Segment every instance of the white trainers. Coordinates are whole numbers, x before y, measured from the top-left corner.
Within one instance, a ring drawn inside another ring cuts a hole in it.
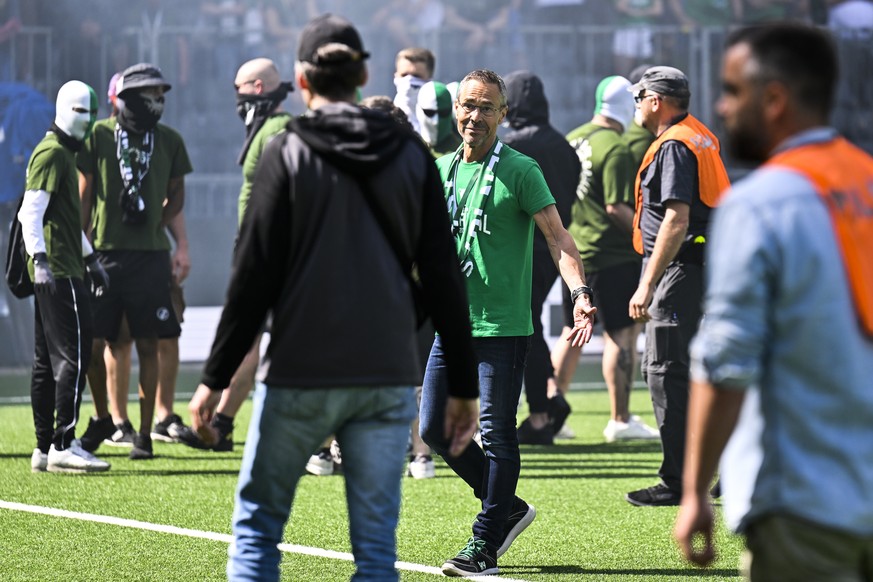
[[[73,441],[67,449],[60,451],[52,445],[47,456],[47,470],[50,472],[66,472],[81,473],[107,471],[110,467],[110,464],[99,459],[82,448],[79,439]]]
[[[435,465],[431,455],[418,454],[409,462],[407,470],[407,475],[417,479],[426,479],[435,477]]]
[[[321,449],[311,456],[305,468],[308,473],[318,476],[328,476],[334,474],[334,461],[329,448]]]
[[[48,457],[47,453],[43,453],[37,448],[32,452],[31,463],[31,468],[32,472],[36,473],[41,472],[45,472],[47,467]]]
[[[576,438],[576,433],[565,422],[559,431],[554,436],[555,439],[570,440]]]
[[[639,416],[632,414],[627,422],[616,421],[611,418],[603,432],[606,441],[610,443],[619,440],[652,440],[661,438],[658,430],[643,423]]]

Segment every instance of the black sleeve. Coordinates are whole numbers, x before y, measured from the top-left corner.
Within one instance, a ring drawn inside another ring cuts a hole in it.
[[[435,163],[430,159],[427,164],[422,221],[422,233],[415,257],[423,290],[424,306],[443,342],[448,366],[449,395],[462,398],[476,398],[478,394],[478,372],[472,345],[471,328],[465,283],[462,276],[452,235],[440,177]]]
[[[698,190],[698,174],[697,159],[694,153],[682,142],[675,140],[664,142],[657,154],[661,178],[661,204],[669,200],[676,200],[691,205]]]
[[[288,172],[282,159],[282,150],[287,138],[272,140],[262,153],[248,206],[241,227],[225,303],[210,354],[205,366],[201,382],[213,390],[224,389],[253,343],[265,319],[267,312],[275,305],[281,291],[289,252],[291,212]]]

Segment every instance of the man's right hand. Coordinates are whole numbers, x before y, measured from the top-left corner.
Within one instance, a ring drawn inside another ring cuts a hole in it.
[[[54,295],[56,292],[56,285],[54,276],[49,265],[47,254],[43,252],[34,254],[34,292],[37,294],[50,294]]]
[[[446,406],[444,428],[444,436],[450,440],[449,449],[450,456],[455,457],[459,456],[471,442],[474,433],[478,425],[479,413],[478,400],[453,397],[449,396]]]

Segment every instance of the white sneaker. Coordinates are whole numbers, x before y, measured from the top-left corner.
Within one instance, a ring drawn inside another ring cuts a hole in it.
[[[31,468],[32,472],[36,473],[41,472],[45,472],[47,467],[48,457],[47,453],[43,453],[37,448],[32,452],[31,463]]]
[[[650,440],[659,439],[660,435],[659,431],[643,423],[639,416],[632,414],[627,422],[616,421],[611,418],[603,432],[606,442],[614,442],[618,440]]]
[[[67,472],[80,473],[105,471],[110,468],[110,464],[97,458],[92,454],[82,449],[79,440],[74,440],[66,450],[59,451],[52,445],[47,456],[47,470],[50,472]]]
[[[558,433],[555,434],[554,437],[556,439],[570,440],[576,438],[576,433],[565,422]]]
[[[435,477],[435,465],[431,455],[418,454],[408,463],[407,475],[417,479],[426,479]]]
[[[305,468],[308,473],[318,476],[328,476],[333,474],[334,470],[334,461],[330,451],[327,447],[323,449],[321,449],[311,456]]]

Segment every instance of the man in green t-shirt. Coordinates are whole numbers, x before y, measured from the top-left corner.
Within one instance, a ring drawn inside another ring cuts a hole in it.
[[[533,330],[531,315],[532,250],[534,223],[544,234],[563,279],[573,291],[575,325],[570,341],[581,345],[590,339],[592,322],[591,290],[585,285],[584,270],[572,237],[565,230],[538,163],[498,141],[496,131],[506,116],[506,90],[503,80],[491,70],[475,70],[461,80],[455,105],[458,128],[464,142],[458,151],[437,160],[456,243],[459,263],[467,284],[474,345],[479,371],[481,407],[480,423],[482,448],[470,445],[459,457],[448,456],[449,436],[444,433],[444,411],[448,393],[447,351],[439,335],[434,342],[425,373],[420,415],[421,436],[473,490],[483,507],[472,527],[472,536],[457,556],[443,563],[443,573],[460,576],[497,574],[497,559],[535,518],[535,509],[515,495],[520,469],[520,457],[516,429],[516,410],[522,386],[523,372]]]
[[[265,147],[276,135],[284,131],[292,115],[283,110],[282,103],[294,86],[290,83],[281,81],[275,62],[266,58],[258,58],[245,62],[238,70],[234,83],[237,93],[237,110],[246,127],[246,139],[237,161],[243,168],[243,183],[239,194],[238,221],[242,224],[251,194],[258,162]],[[216,433],[216,441],[208,447],[217,451],[229,451],[233,449],[232,436],[234,417],[254,386],[255,374],[259,362],[261,333],[259,334],[243,361],[232,378],[229,388],[223,392],[211,424]],[[195,446],[207,446],[197,442]]]
[[[80,81],[69,81],[59,89],[56,104],[56,116],[50,130],[33,151],[27,168],[26,189],[17,217],[20,222],[26,251],[31,258],[28,266],[35,293],[35,343],[31,387],[31,399],[37,444],[30,461],[33,472],[90,472],[107,470],[111,466],[83,449],[74,436],[91,353],[92,327],[89,293],[83,280],[86,268],[99,293],[105,291],[110,283],[106,272],[97,260],[81,228],[81,214],[75,156],[92,130],[97,111],[97,98],[92,88]]]
[[[117,85],[118,115],[98,122],[78,159],[78,168],[85,178],[82,192],[83,216],[88,220],[95,249],[116,285],[95,300],[95,338],[107,340],[108,381],[111,411],[117,430],[106,444],[131,447],[130,459],[148,459],[153,457],[151,435],[158,381],[158,338],[177,338],[181,330],[171,302],[171,277],[170,243],[165,227],[181,212],[184,202],[184,177],[192,168],[183,140],[175,130],[158,122],[163,112],[164,93],[171,88],[155,65],[141,63],[124,70]],[[127,404],[131,350],[135,341],[140,367],[140,428],[136,432],[128,419]],[[131,339],[119,335],[123,318],[127,322]]]
[[[611,417],[603,433],[608,442],[633,439],[658,439],[658,431],[644,424],[638,416],[629,413],[629,400],[637,357],[636,341],[641,327],[630,318],[626,306],[637,287],[641,265],[640,257],[633,248],[631,235],[634,211],[633,184],[636,169],[629,149],[622,138],[622,131],[633,123],[634,103],[628,89],[632,84],[622,76],[609,76],[599,83],[596,92],[594,116],[589,122],[570,132],[566,137],[575,149],[583,167],[579,182],[569,231],[575,240],[585,266],[589,282],[595,290],[594,302],[598,309],[598,317],[603,327],[604,345],[602,359],[602,372],[611,399]],[[572,361],[578,361],[579,349],[568,346],[565,357]]]

